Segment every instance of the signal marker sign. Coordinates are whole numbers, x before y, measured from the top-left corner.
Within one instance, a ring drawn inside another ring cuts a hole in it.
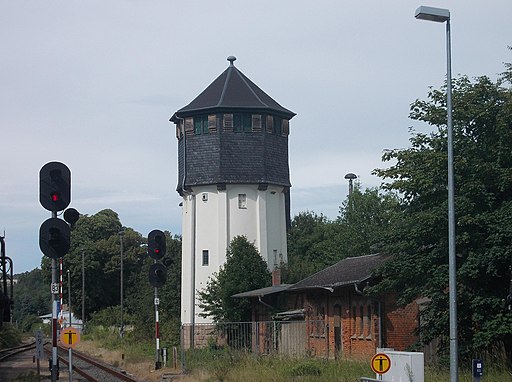
[[[69,348],[74,348],[80,341],[80,334],[79,332],[76,328],[70,327],[67,328],[61,331],[60,339],[62,343],[63,346]]]
[[[377,374],[385,374],[390,369],[391,365],[391,361],[389,356],[383,353],[378,353],[372,357],[370,365],[373,371]]]

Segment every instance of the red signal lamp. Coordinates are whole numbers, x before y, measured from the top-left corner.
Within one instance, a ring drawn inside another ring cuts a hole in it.
[[[60,199],[60,194],[58,192],[54,192],[49,196],[51,196],[51,200],[54,202],[58,202],[61,198]]]

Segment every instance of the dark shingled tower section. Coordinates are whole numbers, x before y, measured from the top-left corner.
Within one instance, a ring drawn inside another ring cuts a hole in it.
[[[285,187],[289,206],[289,196],[288,189],[291,185],[289,176],[288,155],[288,129],[278,132],[272,132],[272,121],[281,120],[288,126],[288,122],[295,114],[275,101],[234,66],[235,57],[229,56],[230,66],[189,104],[176,112],[170,120],[179,126],[186,120],[184,133],[178,134],[178,181],[177,190],[180,194],[194,186],[205,185],[216,185],[221,188],[228,184],[257,184],[262,187],[271,184]],[[234,131],[225,120],[236,113],[250,114],[254,118],[260,118],[261,122],[256,129],[253,124],[251,131]],[[201,116],[208,119],[209,129],[208,133],[194,134],[193,121]]]

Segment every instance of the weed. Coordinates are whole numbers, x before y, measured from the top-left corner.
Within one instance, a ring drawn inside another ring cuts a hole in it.
[[[292,368],[290,374],[293,376],[318,376],[322,374],[322,371],[318,365],[312,362],[308,362],[306,363],[302,363]]]

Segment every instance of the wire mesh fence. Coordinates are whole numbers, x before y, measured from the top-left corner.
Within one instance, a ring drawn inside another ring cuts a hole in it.
[[[184,349],[197,348],[210,348],[214,349],[225,348],[260,355],[281,355],[297,357],[314,356],[328,356],[328,329],[324,321],[271,321],[249,322],[232,322],[205,324],[182,324],[182,345]]]

